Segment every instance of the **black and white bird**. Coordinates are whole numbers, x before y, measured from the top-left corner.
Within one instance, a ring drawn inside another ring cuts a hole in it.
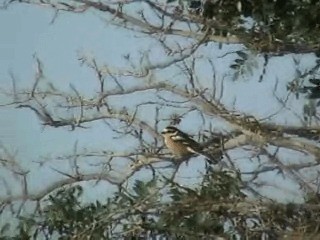
[[[167,126],[161,133],[164,138],[164,142],[167,147],[172,153],[178,157],[183,158],[191,157],[194,154],[198,154],[203,156],[207,158],[210,162],[215,164],[218,163],[218,160],[213,158],[212,156],[204,152],[202,147],[199,143],[194,140],[187,134],[183,132],[177,128],[173,126]]]

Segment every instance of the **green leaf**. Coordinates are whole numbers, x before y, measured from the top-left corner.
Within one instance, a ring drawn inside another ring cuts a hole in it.
[[[243,65],[245,61],[244,59],[236,59],[233,61],[237,64]]]
[[[240,68],[240,65],[236,64],[232,64],[231,66],[230,64],[230,68],[235,69],[236,69],[236,70]]]
[[[242,51],[236,51],[236,52],[242,59],[246,60],[248,58],[248,54]]]
[[[149,192],[149,190],[147,184],[146,185],[143,181],[137,180],[136,179],[135,185],[134,183],[133,189],[136,194],[139,198],[143,198],[147,196]]]

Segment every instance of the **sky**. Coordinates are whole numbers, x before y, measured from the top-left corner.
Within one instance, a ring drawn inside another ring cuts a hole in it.
[[[36,58],[40,59],[44,66],[45,81],[52,81],[56,86],[70,92],[70,84],[86,95],[94,94],[98,87],[93,70],[82,66],[78,60],[81,55],[93,56],[102,63],[115,68],[119,68],[127,66],[122,56],[129,53],[136,60],[140,52],[151,50],[150,61],[162,61],[163,53],[159,52],[154,42],[133,32],[127,31],[108,24],[102,16],[92,11],[80,14],[61,13],[52,24],[54,12],[50,9],[22,4],[15,4],[5,10],[0,11],[0,89],[10,89],[12,85],[10,74],[16,79],[16,86],[23,89],[33,84],[36,68]],[[40,168],[36,162],[45,157],[49,158],[61,154],[71,152],[76,142],[79,148],[94,149],[103,149],[107,146],[113,149],[130,148],[130,143],[124,143],[119,139],[113,139],[112,134],[106,125],[101,123],[89,124],[88,129],[78,129],[71,131],[66,128],[43,128],[34,113],[25,109],[19,110],[10,107],[0,107],[0,143],[7,149],[16,153],[15,157],[22,166],[31,170],[29,177],[30,191],[37,190],[61,177],[58,173],[50,170],[50,166],[62,171],[70,168],[70,162],[54,161],[51,165]],[[242,46],[224,46],[220,50],[216,44],[210,43],[201,48],[196,53],[200,63],[196,70],[204,86],[211,87],[212,74],[208,72],[208,67],[201,63],[203,56],[212,54],[219,80],[227,90],[222,99],[225,104],[242,112],[252,112],[258,117],[264,117],[277,111],[280,106],[272,100],[272,92],[265,89],[272,89],[277,79],[288,81],[295,76],[295,69],[293,65],[293,59],[291,55],[272,59],[268,65],[265,80],[257,85],[260,71],[255,71],[252,75],[248,74],[238,81],[226,81],[223,77],[228,68],[227,63],[235,56],[229,56],[223,59],[220,57],[233,48],[241,50]],[[185,184],[191,168],[198,176],[202,168],[196,160],[190,161],[189,166],[182,165],[181,176]],[[194,124],[201,125],[199,118],[194,112],[180,126],[195,135]],[[297,124],[297,119],[292,117],[292,112],[284,110],[275,119],[275,121],[288,124]],[[0,169],[0,175],[7,177],[12,184],[10,187],[13,194],[21,192],[20,186],[12,175],[5,173],[5,169]],[[313,64],[312,56],[297,56],[301,61],[301,67],[302,71]],[[297,112],[301,111],[303,102],[293,99],[289,99]],[[213,122],[216,129],[222,128],[223,124],[217,123],[213,119],[200,128],[205,129]],[[168,71],[161,77],[170,79],[176,73]],[[296,153],[286,153],[289,159],[299,158]],[[243,152],[231,152],[235,158],[241,158]],[[282,95],[286,89],[283,83],[277,91]],[[154,113],[148,108],[143,114],[148,117]],[[258,66],[263,66],[262,58],[256,58]],[[5,104],[9,100],[1,96],[0,104]],[[129,105],[131,99],[122,99],[123,103]],[[94,199],[97,195],[88,194],[87,199]],[[110,192],[104,190],[103,194],[107,195],[115,189],[108,188]],[[5,196],[6,192],[0,190],[0,197]],[[245,168],[250,169],[252,165],[246,163]],[[302,201],[299,197],[294,200],[290,195],[290,200]],[[177,77],[178,81],[183,81],[183,77]],[[141,174],[136,177],[149,178]],[[257,84],[249,84],[250,80]],[[275,190],[265,190],[269,193]],[[271,179],[273,175],[265,177]],[[164,128],[166,123],[161,123]],[[168,116],[173,112],[167,112]]]
[[[96,82],[91,80],[94,76],[93,72],[80,66],[78,59],[80,54],[85,52],[116,65],[121,65],[121,54],[132,48],[126,45],[125,39],[134,38],[133,34],[121,31],[116,31],[111,27],[107,27],[105,23],[92,13],[77,15],[61,14],[52,25],[51,23],[54,12],[50,10],[22,4],[17,4],[0,13],[0,27],[1,31],[0,44],[0,88],[11,88],[12,82],[10,78],[10,71],[14,75],[18,88],[25,88],[32,85],[34,78],[36,67],[35,55],[43,62],[44,66],[45,77],[59,87],[66,90],[70,89],[70,84],[74,85],[80,92],[89,92],[97,88]],[[35,162],[40,160],[44,157],[50,157],[65,153],[70,153],[76,141],[80,149],[84,147],[88,149],[92,148],[99,149],[107,145],[112,145],[106,126],[102,124],[98,127],[93,127],[89,129],[77,129],[77,131],[71,131],[65,128],[61,129],[42,128],[35,114],[26,110],[16,110],[9,107],[0,108],[0,129],[1,143],[8,149],[16,153],[16,158],[22,166],[32,170],[33,174],[29,174],[30,191],[40,188],[56,179],[58,174],[46,168],[40,168]],[[8,176],[12,183],[12,194],[20,192],[20,187],[16,185],[13,176]],[[62,162],[56,168],[62,170],[67,169],[70,163]],[[1,104],[7,103],[7,99],[1,98]],[[115,142],[113,148],[119,146]],[[6,193],[1,192],[0,196]]]
[[[136,41],[136,46],[132,47],[127,41],[136,38],[134,33],[117,30],[102,20],[92,12],[79,15],[61,13],[52,25],[54,12],[48,9],[20,4],[15,4],[6,10],[2,10],[0,14],[0,89],[7,89],[12,87],[11,72],[16,80],[17,87],[21,89],[32,86],[36,70],[36,57],[43,61],[45,78],[59,88],[69,91],[71,83],[81,92],[91,94],[98,87],[94,79],[94,73],[90,70],[81,66],[78,59],[82,54],[91,55],[104,62],[116,67],[123,65],[121,56],[143,45],[143,41]],[[9,106],[0,108],[0,143],[7,150],[15,154],[14,158],[23,167],[31,171],[28,175],[29,192],[36,192],[63,176],[51,170],[50,167],[67,172],[72,163],[64,161],[56,161],[51,165],[40,167],[36,162],[46,158],[53,158],[58,155],[70,154],[76,142],[79,149],[87,149],[100,150],[109,147],[115,149],[122,144],[113,139],[105,124],[96,124],[88,129],[78,129],[74,131],[64,128],[53,129],[48,127],[43,128],[36,116],[32,112],[25,110],[17,110]],[[88,192],[84,195],[85,201],[103,199],[116,189],[112,186],[101,183],[87,183],[87,187],[94,189],[94,194]],[[21,185],[14,176],[1,168],[0,175],[7,180],[12,195],[21,194]],[[0,220],[0,226],[11,216],[8,212],[1,215]],[[7,191],[1,186],[0,197],[6,197]],[[1,96],[0,104],[5,104],[9,100]]]
[[[0,27],[5,38],[1,37],[0,76],[1,86],[11,87],[10,73],[11,71],[17,80],[17,86],[23,88],[29,86],[33,83],[36,67],[35,55],[43,62],[45,77],[55,85],[66,90],[70,90],[70,84],[74,85],[79,91],[89,94],[98,87],[95,81],[91,80],[94,76],[93,71],[80,66],[78,59],[81,53],[85,52],[94,55],[97,59],[101,59],[106,63],[110,63],[116,66],[121,66],[121,55],[132,49],[132,46],[127,46],[125,39],[134,38],[133,34],[121,31],[116,31],[111,27],[107,27],[105,23],[91,13],[79,15],[61,14],[52,25],[53,12],[39,7],[17,4],[2,12]],[[25,152],[21,153],[29,158],[35,153],[39,155],[39,150],[46,152],[51,142],[55,142],[56,151],[62,150],[66,144],[63,140],[77,139],[79,132],[66,131],[65,129],[52,129],[48,128],[42,129],[34,114],[26,110],[16,111],[5,110],[7,114],[1,114],[7,123],[14,119],[15,127],[7,133],[14,143],[23,146]],[[30,147],[30,144],[47,146],[46,149]],[[7,132],[6,127],[0,131]]]

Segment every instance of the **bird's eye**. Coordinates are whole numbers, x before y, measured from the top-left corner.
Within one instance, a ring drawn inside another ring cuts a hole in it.
[[[167,133],[175,133],[177,131],[173,130],[168,130]]]
[[[162,130],[164,131],[160,132],[163,134],[174,134],[178,132],[176,128],[172,127],[168,127]]]

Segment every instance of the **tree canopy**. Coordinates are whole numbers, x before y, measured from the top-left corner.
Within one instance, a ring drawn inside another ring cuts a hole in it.
[[[54,11],[51,23],[56,24],[64,16],[91,14],[95,18],[100,18],[105,30],[129,32],[135,34],[125,41],[132,49],[123,56],[120,64],[112,53],[104,52],[102,58],[80,51],[77,62],[92,74],[90,79],[67,82],[54,79],[47,73],[46,64],[38,55],[34,55],[35,71],[33,80],[25,79],[29,87],[20,87],[14,72],[9,75],[6,83],[1,85],[0,110],[21,111],[32,115],[44,134],[61,131],[65,134],[76,133],[79,140],[88,138],[89,146],[79,146],[78,141],[68,145],[63,153],[51,145],[48,156],[39,155],[40,160],[24,164],[4,141],[0,146],[1,181],[0,202],[1,226],[0,239],[316,239],[320,237],[319,226],[320,211],[319,202],[319,166],[320,162],[318,100],[320,93],[320,44],[320,1],[241,0],[193,1],[171,0],[164,1],[80,0],[57,1],[53,0],[11,0],[3,3],[1,12],[20,6],[27,8],[41,7],[41,11]],[[192,155],[187,160],[174,156],[164,145],[160,130],[171,124],[191,135],[207,152],[219,159],[217,164],[208,163],[204,156]],[[32,188],[32,178],[36,183],[46,179],[40,187]],[[90,141],[89,133],[96,130],[96,135]],[[95,30],[93,24],[88,31],[88,36]],[[101,148],[100,141],[105,138],[107,142]],[[12,190],[16,184],[20,185],[19,191]],[[74,78],[80,78],[80,72],[75,72]],[[54,178],[49,178],[49,173],[55,173]]]

